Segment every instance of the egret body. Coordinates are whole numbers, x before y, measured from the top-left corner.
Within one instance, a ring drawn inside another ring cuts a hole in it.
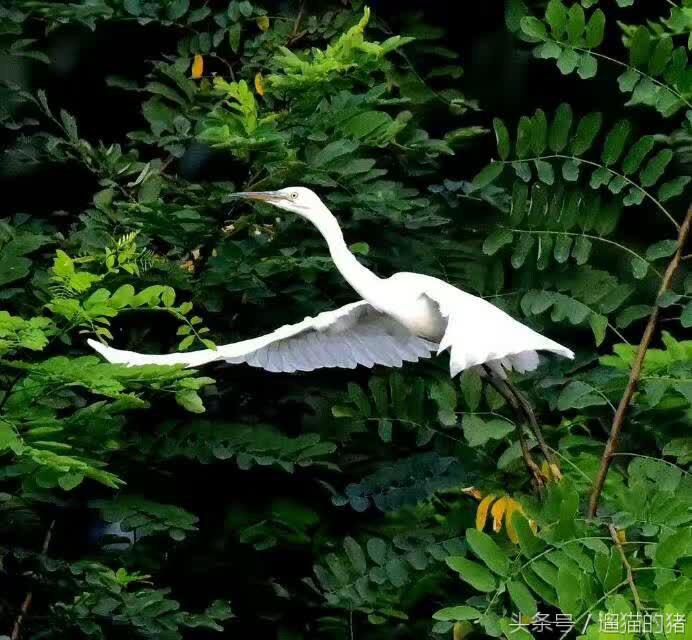
[[[483,365],[503,379],[507,370],[530,371],[539,366],[537,351],[547,351],[569,358],[575,357],[572,351],[527,327],[485,300],[467,293],[439,279],[422,274],[402,272],[382,279],[360,263],[348,248],[337,220],[315,193],[304,187],[291,187],[276,191],[238,193],[234,196],[268,203],[298,215],[311,222],[324,237],[335,266],[362,300],[279,329],[264,336],[204,350],[166,355],[149,355],[114,349],[90,339],[89,344],[109,361],[131,365],[154,364],[184,364],[191,367],[214,361],[242,362],[271,371],[308,371],[325,367],[355,368],[358,364],[371,367],[375,364],[396,366],[450,350],[450,372],[453,377],[464,369]]]

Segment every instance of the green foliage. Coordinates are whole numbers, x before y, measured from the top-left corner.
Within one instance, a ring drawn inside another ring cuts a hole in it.
[[[75,593],[73,602],[57,602],[53,610],[57,624],[51,631],[52,635],[67,633],[79,633],[87,637],[106,638],[109,627],[135,629],[136,637],[147,638],[164,638],[172,640],[182,640],[184,630],[197,628],[222,631],[221,623],[234,617],[228,604],[220,600],[213,603],[202,613],[194,614],[180,609],[180,603],[169,597],[170,589],[154,589],[145,585],[150,576],[142,574],[130,574],[123,568],[114,571],[99,563],[93,562],[73,563],[69,568]]]
[[[689,65],[688,52],[684,46],[675,46],[673,37],[689,32],[688,8],[674,6],[669,19],[660,23],[625,27],[628,61],[622,62],[595,51],[603,44],[606,25],[606,15],[600,7],[588,13],[577,2],[568,7],[560,0],[549,0],[543,19],[525,15],[519,23],[522,35],[531,42],[539,43],[533,51],[537,58],[554,59],[561,73],[568,74],[576,71],[581,79],[591,79],[598,73],[599,63],[613,64],[626,68],[617,79],[621,92],[632,95],[627,105],[644,105],[654,108],[664,117],[674,116],[681,108],[691,108],[692,88],[689,78]],[[622,7],[629,3],[618,2]]]
[[[182,425],[172,424],[163,426],[160,435],[155,438],[145,438],[140,445],[150,454],[165,459],[180,457],[192,459],[207,464],[216,460],[235,459],[240,469],[247,470],[256,465],[263,466],[275,465],[287,472],[292,473],[296,467],[305,467],[313,465],[328,465],[326,458],[336,450],[336,446],[331,442],[322,440],[318,434],[305,433],[295,437],[289,437],[268,425],[254,425],[249,427],[241,424],[227,424],[216,422],[198,421]]]
[[[515,624],[542,614],[572,616],[581,638],[607,640],[598,616],[636,614],[636,608],[690,618],[692,344],[683,332],[692,325],[690,261],[676,234],[689,204],[692,138],[689,3],[506,0],[505,26],[490,17],[451,22],[441,5],[417,10],[336,0],[321,2],[77,0],[68,3],[34,0],[0,7],[0,120],[4,140],[0,173],[5,209],[0,224],[0,580],[0,633],[28,638],[186,638],[221,636],[379,640],[387,638],[531,637]],[[542,358],[539,369],[508,380],[529,404],[546,442],[539,441],[526,414],[475,369],[450,381],[445,355],[393,371],[356,369],[285,375],[221,363],[202,373],[177,366],[128,367],[106,363],[87,348],[86,338],[146,353],[205,348],[251,338],[354,299],[315,232],[294,214],[229,198],[232,191],[269,190],[292,185],[312,187],[335,213],[357,259],[384,277],[399,270],[427,273],[479,296],[577,352],[575,362]],[[584,516],[609,429],[625,393],[644,329],[655,311],[656,322],[594,518]],[[676,254],[683,255],[668,288],[660,284]],[[482,63],[490,49],[503,69]]]
[[[397,510],[407,505],[412,505],[432,495],[437,491],[460,486],[468,480],[468,475],[456,458],[450,457],[443,458],[433,453],[425,453],[399,460],[390,467],[381,468],[376,472],[364,478],[358,483],[349,484],[345,489],[345,496],[334,496],[332,502],[339,506],[347,504],[356,511],[364,511],[372,505],[383,511]]]
[[[350,537],[346,537],[343,544],[344,552],[339,554],[333,553],[326,556],[324,565],[315,565],[314,570],[317,582],[307,579],[308,584],[320,592],[331,607],[361,611],[368,614],[369,620],[374,623],[382,622],[389,617],[407,619],[406,613],[399,609],[403,589],[420,579],[420,572],[425,571],[429,576],[439,567],[439,563],[448,556],[464,549],[462,540],[456,537],[437,542],[432,535],[395,536],[390,543],[376,537],[370,538],[362,545]]]
[[[139,496],[119,495],[111,500],[105,500],[93,501],[91,505],[100,510],[105,521],[111,523],[117,523],[123,532],[133,532],[136,540],[148,536],[165,533],[175,540],[183,540],[188,533],[196,530],[197,517],[174,505],[160,504]]]

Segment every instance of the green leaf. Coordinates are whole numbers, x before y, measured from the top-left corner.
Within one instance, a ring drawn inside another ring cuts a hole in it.
[[[520,30],[520,20],[528,14],[528,10],[523,0],[508,0],[505,6],[505,24],[510,32],[514,33]]]
[[[75,488],[81,484],[84,479],[84,475],[80,473],[68,473],[63,475],[58,478],[58,484],[64,491],[69,491]]]
[[[490,536],[476,529],[471,528],[466,530],[466,540],[469,546],[476,556],[480,558],[485,564],[489,568],[495,573],[502,576],[506,576],[509,569],[509,559],[505,553]]]
[[[578,180],[580,172],[580,164],[577,160],[567,159],[562,166],[562,173],[563,179],[570,182],[574,182]]]
[[[567,37],[570,44],[577,46],[581,44],[585,28],[585,16],[584,11],[580,4],[576,3],[569,8],[568,15],[568,20],[566,28]]]
[[[494,577],[486,568],[479,564],[469,560],[461,556],[450,556],[444,560],[450,568],[459,573],[461,578],[477,590],[485,593],[494,591],[496,587],[496,582]]]
[[[589,54],[581,54],[577,72],[580,78],[586,80],[596,76],[598,69],[598,63],[596,58]]]
[[[681,323],[684,328],[692,327],[692,300],[685,305],[680,318]]]
[[[591,16],[586,26],[585,33],[585,47],[591,49],[597,47],[603,42],[606,21],[604,12],[600,9],[596,9]]]
[[[552,34],[558,39],[561,39],[567,25],[568,15],[567,9],[561,1],[562,0],[550,0],[546,8],[545,15],[546,21],[550,26]]]
[[[559,411],[566,411],[569,409],[580,409],[593,406],[601,406],[607,404],[607,400],[590,385],[580,381],[572,381],[562,390],[558,398],[557,404]]]
[[[190,389],[175,394],[175,396],[177,403],[187,410],[193,413],[203,413],[205,409],[201,399],[197,392],[195,390]]]
[[[592,112],[581,118],[579,122],[575,133],[571,143],[571,150],[575,155],[580,156],[590,149],[595,139],[599,132],[602,122],[602,114],[598,112]]]
[[[242,27],[240,22],[236,22],[230,26],[228,30],[228,37],[229,45],[233,52],[237,53],[239,51],[241,38],[241,33]]]
[[[535,54],[538,57],[544,59],[559,59],[564,47],[553,41],[547,41],[536,47]]]
[[[581,59],[581,55],[573,49],[565,47],[562,51],[557,60],[557,67],[563,75],[567,75],[573,72],[579,66]]]
[[[650,40],[649,34],[647,28],[643,26],[639,26],[630,40],[630,64],[635,67],[640,68],[644,68],[649,60]]]
[[[589,316],[589,324],[592,330],[594,337],[596,346],[600,346],[605,338],[606,332],[608,325],[608,318],[600,314],[594,313]]]
[[[564,567],[558,569],[558,576],[556,588],[560,609],[567,614],[578,615],[580,611],[581,596],[580,581],[579,577]]]
[[[673,255],[677,248],[677,241],[673,240],[662,240],[649,246],[646,252],[645,256],[648,261],[653,261]]]
[[[626,328],[634,322],[650,315],[652,310],[650,306],[646,305],[633,305],[625,308],[619,313],[616,319],[616,324],[618,328]]]
[[[660,185],[658,196],[659,201],[664,202],[683,194],[685,187],[689,184],[692,179],[690,176],[680,176]]]
[[[365,555],[361,546],[351,537],[346,537],[344,540],[344,548],[347,556],[356,571],[361,574],[367,570]]]
[[[637,205],[642,203],[646,196],[644,192],[640,189],[633,186],[628,191],[627,195],[623,199],[623,204],[626,206],[630,206]]]
[[[534,17],[527,16],[521,19],[520,26],[523,33],[532,38],[539,40],[544,40],[547,36],[546,28],[543,22]]]
[[[507,587],[511,600],[517,607],[522,614],[531,617],[535,616],[537,612],[537,604],[535,599],[528,589],[523,583],[516,580],[511,580],[507,582]]]
[[[674,46],[672,39],[668,36],[663,36],[656,44],[650,57],[648,71],[650,75],[656,77],[663,73],[671,58],[673,52]]]
[[[618,83],[620,91],[624,93],[629,93],[633,91],[641,79],[642,78],[640,73],[633,69],[629,69],[618,77]]]
[[[504,246],[511,243],[513,241],[514,235],[512,231],[507,229],[496,229],[487,236],[483,244],[483,252],[487,255],[493,255]]]
[[[368,554],[373,561],[380,565],[384,564],[386,560],[387,546],[385,542],[379,538],[369,538],[366,544],[366,547]]]
[[[563,103],[557,107],[550,129],[548,142],[551,150],[556,153],[560,153],[566,146],[568,141],[573,119],[573,114],[570,105]]]
[[[547,128],[548,128],[546,115],[542,110],[538,109],[535,113],[532,119],[531,138],[531,146],[533,151],[537,156],[543,153],[546,147],[547,141]]]
[[[464,605],[459,606],[449,607],[437,611],[432,617],[434,620],[445,621],[477,620],[482,615],[478,610],[472,607]]]
[[[655,144],[655,140],[653,136],[648,135],[641,138],[631,147],[626,155],[622,164],[622,171],[624,175],[630,175],[637,171],[645,158],[653,148]]]
[[[189,0],[172,0],[168,5],[166,13],[169,20],[174,21],[186,14],[189,9]]]
[[[478,416],[470,414],[465,414],[462,420],[462,426],[465,437],[470,446],[474,447],[484,445],[490,440],[500,440],[506,437],[510,433],[514,431],[514,426],[511,422],[501,419],[494,419],[485,421]]]
[[[638,257],[636,257],[631,259],[631,267],[633,276],[637,279],[643,279],[646,275],[648,271],[649,265],[646,261]]]
[[[656,563],[661,566],[673,568],[681,557],[689,556],[692,551],[692,529],[688,527],[671,533],[665,537],[662,541],[657,544],[655,553]]]
[[[620,120],[611,130],[608,134],[605,141],[601,158],[603,163],[607,166],[615,164],[619,159],[624,149],[625,144],[629,136],[631,127],[627,120]]]
[[[669,149],[664,149],[651,158],[639,174],[641,186],[646,187],[654,185],[662,176],[673,157],[673,151]]]
[[[348,383],[348,394],[349,398],[356,406],[361,415],[365,417],[369,417],[372,416],[372,408],[367,395],[359,385],[354,383]]]
[[[193,344],[195,336],[193,335],[188,335],[179,343],[178,348],[178,350],[183,351],[190,347]]]
[[[523,555],[528,558],[532,558],[542,551],[544,547],[544,543],[532,531],[528,521],[524,515],[517,510],[511,512],[512,523],[517,534],[519,545]]]
[[[579,265],[586,264],[591,252],[592,244],[590,240],[584,236],[579,236],[575,239],[572,251],[572,256]]]
[[[555,260],[560,264],[564,263],[568,260],[572,247],[573,237],[560,235],[556,237],[553,251]]]
[[[526,116],[522,116],[519,121],[517,129],[516,156],[520,158],[528,157],[531,149],[533,130],[532,120]]]
[[[509,156],[511,151],[510,144],[510,138],[508,130],[503,121],[497,118],[493,118],[493,126],[496,138],[498,152],[499,156],[502,160],[506,160]]]
[[[547,185],[553,185],[555,180],[554,171],[552,165],[548,162],[541,160],[536,160],[534,164],[535,164],[537,175],[540,181]]]
[[[472,182],[472,186],[474,190],[477,190],[487,186],[499,177],[503,171],[505,166],[504,163],[498,162],[493,162],[480,171],[474,178]]]
[[[460,384],[463,397],[467,407],[471,411],[476,411],[480,405],[483,384],[479,373],[471,369],[467,369],[462,372],[460,379]]]

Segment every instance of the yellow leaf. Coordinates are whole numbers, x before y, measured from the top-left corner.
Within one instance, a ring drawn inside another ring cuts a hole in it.
[[[256,21],[257,25],[261,31],[265,32],[269,29],[270,23],[269,18],[265,15],[261,16],[259,16]]]
[[[502,497],[494,504],[491,510],[491,514],[493,519],[493,531],[498,532],[501,528],[502,524],[502,520],[507,504],[507,497]]]
[[[257,73],[254,79],[254,83],[257,93],[261,96],[263,96],[265,92],[264,83],[264,79],[261,73]]]
[[[489,494],[479,503],[476,514],[476,528],[481,531],[484,529],[486,522],[489,508],[496,496],[492,494]]]
[[[198,54],[195,54],[192,65],[191,71],[191,75],[192,79],[197,79],[201,78],[203,73],[204,67],[204,61],[202,55]]]
[[[617,531],[616,529],[616,534],[617,538],[621,544],[625,543],[626,541],[625,529],[619,529]]]
[[[453,640],[462,640],[471,633],[473,632],[474,628],[472,624],[468,621],[461,621],[455,623],[453,629]]]
[[[553,480],[557,482],[562,479],[562,475],[560,470],[558,466],[554,463],[548,464],[545,460],[541,465],[541,472],[544,477],[549,481]]]
[[[511,498],[507,498],[507,504],[505,516],[505,525],[508,536],[512,543],[517,544],[518,542],[518,536],[511,518],[512,514],[516,511],[521,512],[523,511],[520,504],[515,500]]]

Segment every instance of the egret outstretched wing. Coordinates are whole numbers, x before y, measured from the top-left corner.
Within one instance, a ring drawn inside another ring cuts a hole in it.
[[[391,317],[378,311],[367,302],[361,301],[305,319],[297,324],[283,326],[264,336],[205,350],[165,355],[150,355],[114,349],[90,339],[89,344],[111,362],[132,365],[157,364],[184,364],[190,368],[214,361],[224,361],[234,364],[242,363],[276,372],[310,371],[320,368],[355,368],[358,364],[371,367],[375,364],[398,367],[405,361],[413,362],[429,356],[437,349],[437,345],[413,334]]]

